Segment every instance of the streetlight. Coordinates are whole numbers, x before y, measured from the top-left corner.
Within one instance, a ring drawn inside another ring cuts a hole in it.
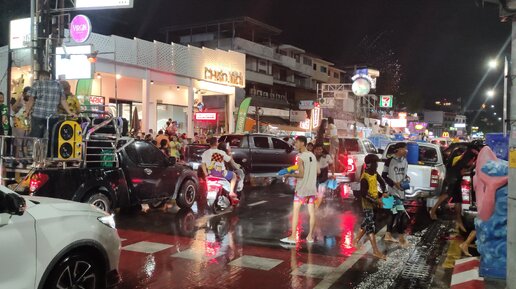
[[[500,117],[498,117],[498,121],[501,121],[503,119]]]
[[[491,89],[492,90],[488,90],[486,94],[488,97],[494,97],[495,93],[495,91]]]
[[[492,114],[495,116],[498,114],[495,112]]]
[[[496,107],[493,105],[491,105],[491,108],[494,109]]]
[[[493,59],[489,61],[488,64],[488,65],[490,69],[494,69],[497,68],[498,64],[498,61],[495,59]]]

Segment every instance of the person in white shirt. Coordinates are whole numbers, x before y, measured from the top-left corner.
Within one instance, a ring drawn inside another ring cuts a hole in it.
[[[298,158],[298,172],[296,173],[284,175],[287,177],[294,177],[298,179],[296,185],[293,208],[292,225],[291,235],[280,240],[283,243],[293,244],[297,243],[296,234],[300,210],[302,203],[307,205],[310,218],[309,225],[309,232],[306,238],[308,243],[314,243],[313,233],[315,226],[315,202],[317,191],[316,185],[317,181],[318,167],[316,156],[311,152],[307,151],[307,138],[303,136],[298,136],[294,145],[299,153]]]
[[[202,155],[202,169],[205,176],[212,176],[220,178],[224,178],[230,182],[230,196],[235,197],[237,196],[234,190],[237,181],[237,177],[233,172],[226,169],[225,162],[230,162],[238,168],[240,168],[239,164],[234,163],[231,156],[230,156],[224,151],[218,149],[218,141],[216,137],[209,138],[210,149],[206,150]]]

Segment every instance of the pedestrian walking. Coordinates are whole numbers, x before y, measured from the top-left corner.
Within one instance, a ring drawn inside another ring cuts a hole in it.
[[[302,204],[307,205],[308,211],[310,217],[309,226],[309,232],[306,238],[307,243],[314,243],[314,238],[313,233],[315,225],[315,201],[317,192],[316,187],[318,169],[317,168],[317,160],[314,154],[307,150],[307,138],[303,136],[298,136],[294,145],[299,153],[298,158],[298,171],[299,172],[285,175],[285,177],[293,177],[297,178],[297,182],[294,195],[291,232],[291,235],[280,240],[282,243],[295,244],[297,241],[297,228],[299,216],[299,212]]]
[[[329,178],[329,174],[331,171],[331,178],[334,179],[335,177],[334,162],[332,157],[324,148],[322,144],[316,144],[314,147],[314,154],[316,157],[318,164],[317,186],[318,190],[317,194],[316,207],[320,205],[325,192],[327,188],[327,182]]]
[[[372,247],[374,256],[380,259],[386,259],[386,257],[378,248],[375,235],[376,231],[375,216],[374,212],[376,208],[383,208],[382,197],[385,194],[386,186],[385,182],[377,172],[379,157],[374,154],[369,154],[364,158],[365,170],[361,176],[360,187],[361,203],[364,214],[364,218],[360,230],[353,243],[355,248],[357,247],[359,242],[365,234],[368,237]],[[380,184],[381,190],[381,194],[378,190],[378,184]]]
[[[158,133],[158,134],[155,139],[158,145],[161,145],[161,141],[164,140],[166,140],[167,144],[168,147],[168,141],[169,143],[168,137],[169,136],[165,135],[163,130],[159,130]]]
[[[407,144],[403,142],[400,142],[394,145],[394,155],[385,162],[384,169],[382,173],[382,177],[389,186],[389,195],[394,197],[394,203],[392,208],[389,213],[389,219],[387,227],[387,231],[384,238],[385,241],[398,242],[398,241],[392,237],[393,229],[398,235],[399,239],[399,243],[403,246],[407,245],[404,235],[404,219],[406,216],[406,212],[403,203],[405,197],[405,193],[401,186],[402,182],[407,179],[407,175],[408,163],[406,158],[407,152]]]
[[[476,161],[480,148],[474,145],[469,145],[464,153],[457,155],[453,152],[447,165],[445,183],[443,190],[444,193],[440,195],[436,203],[430,211],[430,215],[431,219],[436,220],[437,218],[436,212],[442,203],[451,197],[454,204],[456,213],[455,218],[456,223],[459,230],[466,232],[462,219],[462,193],[461,184],[463,176],[470,174],[476,163]]]

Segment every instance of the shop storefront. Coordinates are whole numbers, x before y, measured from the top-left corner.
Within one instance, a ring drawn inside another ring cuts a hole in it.
[[[245,87],[245,54],[230,51],[216,50],[156,42],[150,42],[138,39],[128,39],[116,36],[108,36],[93,34],[85,43],[74,43],[72,39],[66,45],[66,50],[80,46],[90,46],[91,51],[96,53],[96,59],[92,65],[91,78],[79,80],[70,78],[66,79],[83,104],[108,104],[116,106],[118,115],[127,119],[131,125],[138,124],[141,131],[146,132],[150,129],[156,131],[164,127],[169,118],[178,123],[178,132],[186,132],[191,138],[195,131],[200,131],[217,133],[234,131],[235,122],[234,118],[236,89]],[[18,81],[20,85],[11,85],[11,96],[18,97],[25,86],[30,85],[32,81],[32,73],[30,66],[29,48],[14,51],[10,80],[4,79],[0,85],[0,91],[6,92],[8,81]],[[207,122],[194,117],[197,112],[213,112],[217,114],[217,122]],[[0,47],[0,69],[7,72],[7,47]],[[199,103],[204,103],[204,110],[200,111],[194,106]],[[58,57],[61,61],[69,59],[69,54],[64,57]],[[86,60],[89,55],[82,55]]]

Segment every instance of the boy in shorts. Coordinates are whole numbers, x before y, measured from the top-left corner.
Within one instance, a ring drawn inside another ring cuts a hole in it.
[[[303,136],[299,136],[296,140],[295,145],[296,149],[299,153],[298,166],[298,172],[296,173],[284,175],[287,177],[293,177],[297,178],[296,190],[294,198],[291,235],[280,240],[281,242],[289,244],[294,244],[297,242],[297,238],[296,234],[300,209],[302,204],[306,204],[307,205],[310,218],[309,232],[306,238],[308,243],[314,243],[313,232],[315,225],[315,207],[314,203],[316,198],[317,190],[316,186],[318,170],[317,160],[314,154],[307,150],[307,138]]]
[[[376,238],[375,234],[376,230],[374,208],[383,206],[381,198],[382,196],[378,190],[378,182],[380,185],[382,192],[385,192],[386,186],[384,181],[377,171],[379,158],[375,154],[370,154],[365,157],[365,170],[361,177],[360,188],[362,199],[362,206],[364,213],[364,219],[361,224],[361,228],[353,243],[356,248],[361,238],[366,234],[367,234],[372,246],[374,256],[380,259],[386,259],[386,257],[379,249],[376,242]]]

